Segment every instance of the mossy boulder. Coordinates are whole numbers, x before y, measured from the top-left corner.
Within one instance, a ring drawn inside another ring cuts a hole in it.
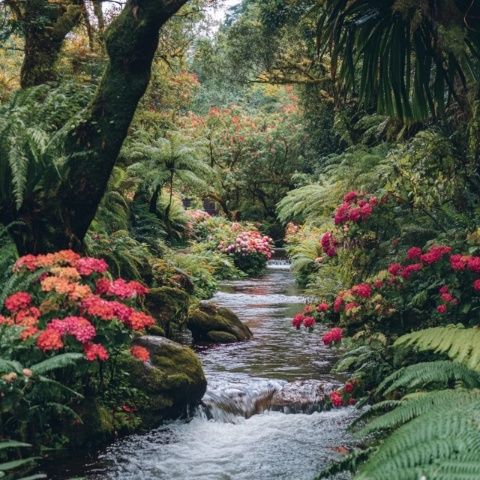
[[[151,357],[150,362],[142,362],[130,356],[126,356],[122,361],[122,368],[128,372],[131,385],[141,392],[143,399],[138,413],[142,416],[145,426],[154,426],[164,419],[181,417],[198,404],[205,393],[207,384],[201,363],[197,356],[191,349],[163,337],[144,336],[136,339],[135,343],[148,349]]]
[[[152,288],[146,298],[146,305],[148,309],[157,321],[158,325],[162,327],[168,336],[171,329],[171,324],[175,324],[179,326],[183,325],[187,319],[190,302],[190,295],[185,291],[178,288],[168,287]]]
[[[192,333],[193,339],[198,342],[219,343],[229,343],[248,340],[253,336],[249,328],[241,322],[236,314],[228,308],[218,306],[211,302],[200,302],[197,308],[193,309],[190,313],[187,322],[187,326]]]

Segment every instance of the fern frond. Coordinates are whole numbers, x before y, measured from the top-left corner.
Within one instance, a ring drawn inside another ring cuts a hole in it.
[[[441,354],[446,354],[451,359],[464,364],[471,369],[480,371],[480,328],[466,328],[456,325],[451,325],[444,327],[436,327],[422,330],[405,335],[399,338],[394,345],[397,347],[413,347],[421,351],[431,351]]]
[[[385,379],[377,388],[377,393],[387,395],[397,390],[402,389],[410,391],[428,386],[434,385],[438,387],[446,387],[450,386],[454,383],[459,383],[468,388],[476,388],[480,387],[480,373],[472,370],[461,364],[447,360],[445,361],[423,362],[402,368]]]

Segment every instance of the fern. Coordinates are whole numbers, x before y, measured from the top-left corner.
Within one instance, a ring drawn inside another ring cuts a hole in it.
[[[422,362],[402,368],[386,378],[378,387],[377,393],[383,393],[383,395],[388,395],[396,390],[403,389],[410,391],[432,385],[447,387],[455,383],[459,383],[468,388],[475,388],[480,387],[480,373],[472,370],[461,364],[446,360],[444,361]]]
[[[459,461],[465,455],[480,451],[480,421],[479,416],[480,398],[462,405],[456,405],[455,401],[445,402],[442,408],[437,408],[419,416],[392,433],[362,467],[355,478],[359,480],[381,480],[388,478],[417,480],[425,471],[431,471],[433,463],[437,464],[446,461]],[[480,475],[480,458],[476,458],[469,467],[475,474]],[[462,477],[451,476],[451,480]]]
[[[451,359],[464,364],[470,369],[480,371],[480,328],[465,328],[461,326],[450,325],[446,327],[437,327],[422,330],[405,335],[399,338],[395,343],[395,347],[414,347],[421,351],[432,351],[439,354],[446,354]]]
[[[47,359],[30,367],[30,368],[34,374],[41,375],[52,371],[57,369],[75,365],[79,360],[84,358],[83,354],[77,353],[63,353]]]
[[[424,392],[412,398],[406,397],[400,401],[389,401],[377,403],[368,413],[371,415],[377,413],[385,407],[396,407],[391,411],[373,420],[356,434],[359,436],[365,436],[373,432],[381,430],[390,430],[398,427],[423,414],[445,408],[449,408],[453,405],[458,406],[466,405],[476,401],[480,401],[480,390],[454,390],[450,389],[440,391]]]

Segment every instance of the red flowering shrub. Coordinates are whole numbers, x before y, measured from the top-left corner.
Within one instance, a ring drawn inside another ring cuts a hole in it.
[[[106,361],[112,353],[117,353],[129,346],[133,338],[133,332],[143,330],[153,325],[155,321],[151,316],[137,309],[137,300],[148,293],[148,288],[138,282],[121,279],[112,280],[108,276],[108,266],[104,260],[81,256],[72,251],[68,250],[45,255],[28,255],[20,258],[13,267],[14,275],[21,277],[36,274],[37,280],[29,283],[28,292],[20,291],[14,293],[6,298],[4,304],[4,314],[0,316],[0,324],[17,329],[21,340],[27,344],[43,352],[61,351],[84,352],[85,358],[90,361]]]
[[[357,223],[367,220],[372,215],[374,208],[378,205],[378,201],[376,197],[371,195],[361,194],[353,191],[348,193],[344,196],[343,202],[336,210],[334,214],[334,221],[335,225],[342,225],[350,222]]]
[[[145,362],[150,360],[150,355],[149,351],[145,348],[140,346],[134,345],[136,346],[131,347],[130,351],[133,357],[137,358],[137,359],[142,361]]]

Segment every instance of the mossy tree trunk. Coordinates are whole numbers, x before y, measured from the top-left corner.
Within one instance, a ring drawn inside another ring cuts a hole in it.
[[[189,0],[128,0],[122,12],[111,24],[105,32],[105,42],[109,61],[93,101],[83,114],[83,118],[73,129],[65,144],[65,152],[68,157],[67,175],[53,191],[43,192],[42,197],[34,199],[22,208],[19,217],[21,227],[11,232],[21,254],[28,252],[38,253],[66,248],[81,250],[83,240],[107,186],[108,181],[138,104],[148,85],[154,55],[157,48],[160,27]]]
[[[83,9],[83,0],[66,0],[62,2],[53,2],[46,0],[7,0],[6,4],[10,7],[21,27],[24,37],[24,48],[25,52],[21,72],[21,87],[25,88],[42,84],[55,79],[55,66],[66,36],[80,21]]]

